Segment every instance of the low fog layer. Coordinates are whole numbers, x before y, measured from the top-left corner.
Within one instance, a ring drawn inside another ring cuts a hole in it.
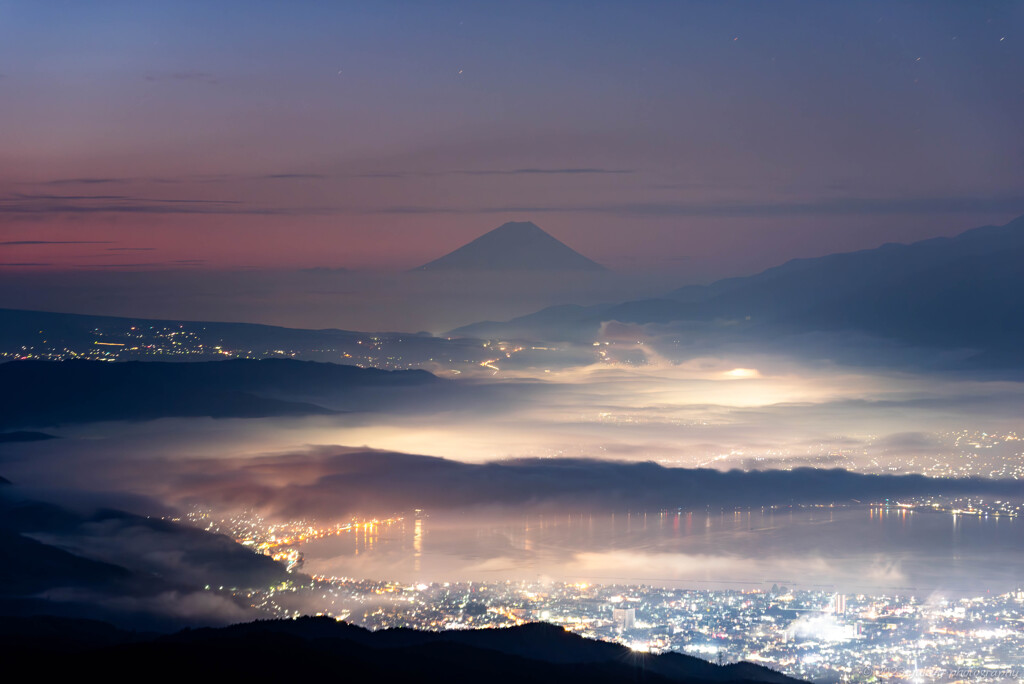
[[[230,539],[157,518],[139,516],[109,508],[119,497],[98,497],[66,492],[34,490],[5,483],[0,486],[0,535],[2,539],[0,609],[7,615],[42,613],[52,615],[106,619],[123,626],[147,629],[171,629],[200,624],[223,624],[254,619],[262,615],[230,592],[237,589],[264,588],[294,579],[268,557],[257,555]]]
[[[154,464],[161,481],[148,483],[158,497],[181,505],[200,504],[224,511],[256,510],[275,519],[316,519],[330,522],[354,516],[382,516],[414,509],[442,512],[494,509],[500,511],[634,511],[727,509],[796,504],[853,503],[922,495],[978,495],[1000,498],[1020,496],[1024,490],[1017,481],[982,479],[932,479],[917,475],[864,475],[841,470],[807,469],[753,471],[667,468],[651,463],[629,463],[580,459],[530,459],[471,464],[432,457],[358,450],[335,453],[324,447],[313,452],[249,459],[216,459],[181,461],[171,468]]]
[[[51,426],[43,429],[61,439],[0,446],[0,474],[23,484],[124,491],[175,496],[164,484],[194,460],[259,464],[263,457],[303,452],[312,447],[359,447],[442,457],[466,462],[561,457],[655,462],[664,466],[760,469],[806,466],[841,467],[860,472],[905,472],[941,476],[1010,477],[1021,443],[1015,436],[1024,399],[1024,384],[1006,380],[978,380],[956,376],[843,368],[829,363],[798,363],[781,356],[748,354],[699,358],[675,364],[653,358],[647,366],[603,365],[544,373],[503,371],[492,380],[457,381],[389,390],[390,401],[338,406],[350,412],[337,415],[264,419],[167,419],[143,422]],[[975,432],[999,436],[998,443],[975,447],[962,435]],[[329,395],[314,399],[335,409]],[[401,401],[405,391],[416,400]]]
[[[390,388],[389,400],[343,405],[328,391],[313,399],[345,413],[269,418],[167,418],[146,421],[61,424],[40,428],[56,439],[0,444],[0,474],[23,487],[49,490],[144,515],[184,512],[197,504],[223,514],[247,509],[274,519],[314,518],[327,524],[354,516],[403,516],[411,526],[415,507],[425,510],[423,550],[418,558],[411,541],[389,545],[381,539],[361,552],[314,543],[305,550],[310,573],[402,579],[550,578],[593,581],[758,582],[782,575],[781,579],[890,588],[936,586],[985,589],[1017,580],[995,570],[1018,566],[1015,520],[969,522],[978,529],[949,537],[959,529],[945,513],[882,527],[897,535],[873,539],[874,522],[856,502],[921,495],[981,496],[987,499],[1021,498],[1019,421],[1024,385],[1013,380],[807,361],[759,350],[729,349],[675,361],[641,338],[631,344],[647,361],[641,367],[616,359],[565,369],[503,368],[494,376]],[[682,509],[693,514],[685,542],[655,543],[634,530],[535,538],[516,546],[523,516],[625,516]],[[740,534],[706,515],[762,515],[761,506],[833,502],[851,504],[859,517],[845,525],[828,520],[819,528],[777,516]],[[126,565],[123,528],[105,521],[68,535],[39,538],[91,553],[104,562]],[[165,565],[166,572],[202,581],[202,557],[156,545],[149,531],[140,537],[151,560],[193,559],[180,571]],[[824,540],[809,529],[867,544],[857,555],[821,550]],[[959,562],[968,543],[990,570],[975,579]],[[694,531],[703,524],[708,545],[694,544]],[[142,564],[138,571],[157,572],[157,566]],[[802,466],[847,469],[809,471]]]

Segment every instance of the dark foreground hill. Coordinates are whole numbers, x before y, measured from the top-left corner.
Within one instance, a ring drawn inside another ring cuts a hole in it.
[[[565,681],[677,683],[722,682],[758,682],[788,684],[799,681],[750,662],[719,666],[684,654],[642,655],[620,645],[584,639],[551,625],[536,623],[513,628],[440,632],[421,632],[402,629],[373,632],[328,618],[252,622],[224,628],[189,630],[166,636],[123,631],[101,622],[38,617],[23,619],[0,619],[0,649],[7,663],[34,666],[46,661],[47,668],[79,674],[102,671],[109,676],[159,671],[162,677],[231,677],[231,681],[326,677],[365,682],[530,682],[534,684]]]
[[[153,362],[108,363],[96,361],[18,361],[0,364],[0,387],[11,388],[0,395],[0,429],[112,420],[146,420],[167,417],[245,418],[328,414],[334,411],[319,404],[321,400],[333,407],[346,400],[350,403],[370,393],[376,394],[391,389],[425,386],[442,382],[426,371],[388,371],[333,364],[280,359],[238,360],[181,364]]]

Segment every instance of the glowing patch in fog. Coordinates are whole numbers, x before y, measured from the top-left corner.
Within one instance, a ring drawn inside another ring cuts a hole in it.
[[[762,377],[760,373],[757,369],[745,368],[735,368],[725,372],[723,375],[728,378],[737,379]]]

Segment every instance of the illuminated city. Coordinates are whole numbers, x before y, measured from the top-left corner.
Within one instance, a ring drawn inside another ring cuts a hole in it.
[[[285,618],[315,612],[376,630],[403,627],[430,630],[501,628],[543,620],[585,637],[616,642],[635,650],[654,653],[678,651],[719,663],[753,661],[813,682],[928,681],[954,679],[953,671],[975,671],[987,679],[1014,680],[1024,673],[1024,589],[974,596],[960,592],[845,594],[830,588],[788,586],[782,578],[729,589],[697,588],[655,582],[635,584],[549,581],[405,582],[302,574],[302,546],[333,535],[348,535],[363,553],[373,553],[379,535],[392,535],[411,521],[413,553],[420,554],[426,513],[416,510],[407,518],[354,520],[325,527],[308,520],[273,525],[252,512],[216,520],[211,511],[193,511],[187,517],[188,523],[228,535],[257,552],[285,561],[296,579],[265,591],[235,593],[268,614]],[[933,511],[939,503],[895,503],[869,505],[870,516],[905,516],[921,505]],[[985,515],[979,510],[941,509],[948,515]]]
[[[1024,1],[603,0],[586,2],[267,2],[0,0],[0,655],[8,669],[58,680],[309,681],[522,684],[1024,684]]]

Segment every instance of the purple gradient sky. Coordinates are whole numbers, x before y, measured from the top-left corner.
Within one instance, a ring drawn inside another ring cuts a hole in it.
[[[0,2],[0,268],[6,271],[42,269],[291,268],[323,266],[368,269],[404,269],[435,258],[507,220],[532,220],[590,257],[621,271],[678,271],[682,282],[755,271],[791,258],[951,234],[985,223],[1003,223],[1024,210],[1024,3],[1008,2],[538,3],[468,3],[60,2]]]

